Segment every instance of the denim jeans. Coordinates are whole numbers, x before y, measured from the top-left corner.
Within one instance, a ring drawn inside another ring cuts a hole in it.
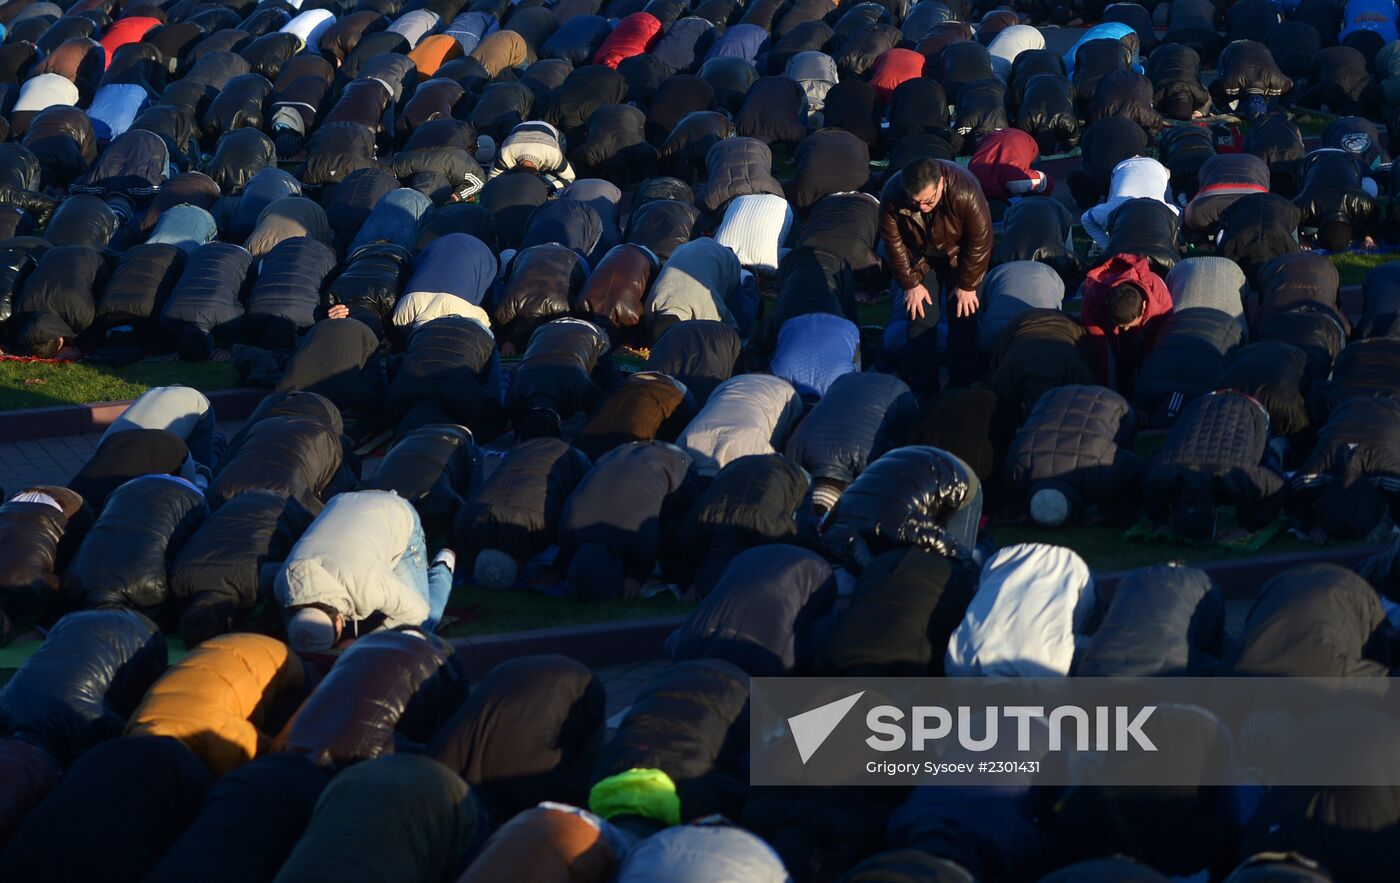
[[[174,245],[187,254],[191,253],[203,245],[214,240],[217,235],[217,223],[208,211],[193,205],[181,204],[163,212],[151,236],[147,239],[147,243],[162,243]]]
[[[377,202],[368,218],[362,226],[347,253],[353,254],[359,247],[376,242],[390,242],[411,250],[415,247],[420,223],[425,215],[433,208],[432,200],[417,191],[407,188],[400,188],[389,192]]]
[[[405,551],[394,571],[403,581],[414,588],[428,602],[429,614],[421,625],[427,631],[433,631],[441,621],[452,588],[453,572],[443,563],[429,564],[425,538],[420,520],[415,509],[414,516],[414,526]]]

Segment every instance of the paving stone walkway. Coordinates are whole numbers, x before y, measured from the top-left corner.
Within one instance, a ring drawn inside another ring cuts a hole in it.
[[[101,432],[77,436],[66,436],[0,444],[0,486],[7,497],[28,486],[39,484],[65,485],[91,456],[101,438]],[[237,432],[242,421],[227,421],[217,425],[226,438]],[[1,416],[0,419],[16,419]]]

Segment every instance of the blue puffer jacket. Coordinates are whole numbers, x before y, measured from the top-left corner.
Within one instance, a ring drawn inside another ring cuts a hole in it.
[[[261,262],[257,280],[249,296],[246,308],[247,316],[279,316],[291,320],[299,330],[311,327],[316,321],[316,309],[321,303],[323,288],[336,267],[337,261],[334,251],[323,243],[307,237],[297,237],[281,241]]]
[[[180,325],[187,323],[216,335],[230,333],[235,330],[244,313],[243,296],[247,289],[253,258],[247,250],[237,245],[215,242],[202,246],[189,256],[186,266],[161,314],[161,325],[172,331],[178,331]]]
[[[762,839],[742,828],[716,825],[670,827],[639,843],[629,851],[618,873],[617,883],[646,883],[657,880],[667,880],[673,883],[718,883],[722,881],[743,880],[749,883],[790,883],[790,878],[778,854]]]
[[[43,746],[65,765],[98,741],[119,736],[148,687],[166,670],[167,649],[164,636],[152,621],[134,610],[105,609],[75,612],[63,617],[0,693],[0,732]]]
[[[798,427],[786,449],[786,455],[808,471],[812,477],[838,480],[844,485],[854,481],[869,463],[897,444],[917,418],[918,404],[906,384],[892,375],[873,373],[852,373],[838,379]]]
[[[424,248],[415,261],[413,274],[404,290],[405,294],[420,292],[443,292],[452,294],[480,307],[487,292],[494,283],[497,273],[497,260],[491,249],[479,239],[466,233],[452,233],[433,240]]]
[[[1132,35],[1136,38],[1136,33],[1131,26],[1118,22],[1106,22],[1095,26],[1084,33],[1074,45],[1063,56],[1067,76],[1073,79],[1077,52],[1082,45],[1091,41],[1101,39],[1122,40],[1125,36]],[[1138,56],[1135,50],[1132,59],[1132,68],[1141,74],[1141,66],[1138,62]]]
[[[811,313],[787,320],[779,329],[777,347],[770,364],[771,373],[790,382],[804,398],[821,398],[840,377],[860,371],[860,330],[846,318],[828,313]]]

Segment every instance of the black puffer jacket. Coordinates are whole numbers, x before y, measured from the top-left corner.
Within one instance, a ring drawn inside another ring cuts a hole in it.
[[[1310,252],[1280,255],[1260,268],[1258,275],[1260,315],[1268,315],[1301,304],[1315,304],[1332,310],[1341,315],[1339,299],[1340,279],[1336,266],[1323,255]],[[1382,279],[1378,272],[1381,267],[1367,275],[1366,284],[1369,289],[1372,278]],[[1357,337],[1371,336],[1361,333],[1358,327]]]
[[[1346,346],[1337,356],[1329,379],[1318,386],[1313,404],[1313,414],[1320,420],[1325,420],[1328,414],[1349,399],[1378,397],[1391,398],[1400,397],[1400,384],[1395,383],[1400,369],[1400,339],[1386,337],[1356,341]]]
[[[177,883],[194,875],[209,883],[235,883],[273,878],[308,824],[319,796],[332,775],[300,755],[277,754],[262,756],[218,778],[188,827],[144,880],[154,883]],[[230,838],[229,830],[246,831],[247,838]]]
[[[961,42],[946,46],[939,56],[939,80],[942,84],[950,104],[961,106],[961,91],[965,85],[995,77],[990,54],[985,46],[975,42]]]
[[[1103,261],[1115,255],[1139,255],[1145,257],[1157,273],[1165,273],[1175,266],[1180,257],[1179,226],[1179,215],[1160,200],[1145,197],[1127,200],[1113,210],[1107,220],[1108,242],[1104,250]]]
[[[379,357],[379,340],[368,326],[352,319],[318,322],[301,340],[276,385],[277,391],[288,392],[305,391],[323,396],[342,410],[362,415],[377,414],[383,407],[386,383],[382,361]]]
[[[712,111],[715,107],[715,94],[712,86],[698,77],[686,74],[672,76],[663,81],[646,110],[645,132],[650,143],[659,145],[684,117],[694,112]]]
[[[1299,164],[1307,152],[1297,125],[1285,113],[1275,113],[1267,116],[1251,127],[1245,138],[1244,147],[1245,151],[1263,159],[1270,168],[1270,184],[1272,191],[1290,199],[1295,194],[1299,183]]]
[[[45,232],[45,239],[56,246],[84,246],[95,249],[106,248],[121,224],[116,214],[101,200],[89,194],[77,194],[69,197],[62,202],[54,213]]]
[[[662,261],[667,260],[676,249],[693,238],[701,214],[695,206],[675,200],[664,199],[649,201],[630,215],[624,237],[627,242],[647,248]]]
[[[224,195],[237,195],[250,179],[263,169],[276,165],[275,149],[272,140],[258,130],[251,128],[243,128],[227,133],[219,138],[217,148],[206,172],[217,183]],[[323,183],[319,181],[307,180],[307,183]]]
[[[570,496],[562,512],[558,532],[559,553],[556,565],[566,573],[566,595],[577,600],[605,600],[622,596],[625,580],[643,581],[652,573],[663,549],[663,518],[684,486],[692,465],[690,455],[676,445],[661,441],[632,442],[607,452],[596,462]]]
[[[1080,45],[1075,54],[1074,69],[1071,78],[1074,83],[1076,92],[1076,102],[1082,110],[1088,110],[1100,81],[1111,73],[1126,70],[1131,66],[1132,52],[1120,39],[1093,39]]]
[[[176,333],[184,324],[192,325],[219,338],[235,332],[242,318],[244,297],[252,282],[252,256],[246,249],[234,244],[214,242],[202,246],[188,257],[185,267],[160,314],[162,327]]]
[[[513,447],[495,471],[475,488],[455,517],[453,529],[454,546],[463,554],[473,554],[484,549],[498,549],[519,560],[527,559],[553,542],[556,529],[565,501],[590,467],[587,456],[558,439],[536,438]]]
[[[589,262],[594,259],[603,240],[603,221],[597,210],[586,202],[565,195],[544,204],[532,212],[520,242],[519,264],[513,264],[511,282],[515,283],[517,274],[522,272],[525,264],[542,259],[545,253],[533,251],[533,247],[553,244],[572,250]],[[586,265],[580,265],[578,270],[583,271]],[[538,268],[529,272],[540,272]],[[515,286],[509,285],[508,292]]]
[[[1325,425],[1319,428],[1316,446],[1291,479],[1292,498],[1290,502],[1297,518],[1305,527],[1320,523],[1331,538],[1340,540],[1366,537],[1385,519],[1389,509],[1388,500],[1400,486],[1400,457],[1395,456],[1400,439],[1400,400],[1367,398],[1347,400],[1331,412]]]
[[[1066,154],[1078,144],[1081,133],[1080,121],[1075,108],[1073,85],[1062,73],[1047,73],[1030,76],[1025,83],[1016,118],[1017,126],[1035,138],[1041,155]]]
[[[738,136],[754,138],[770,146],[776,143],[799,143],[808,132],[803,120],[806,103],[806,96],[801,86],[793,80],[778,75],[759,79],[749,90],[743,104],[735,118],[735,125]]]
[[[1219,101],[1228,106],[1249,94],[1259,94],[1268,99],[1275,99],[1291,90],[1294,84],[1277,66],[1269,49],[1263,44],[1249,40],[1236,40],[1228,45],[1220,55],[1218,67],[1220,74],[1210,88]]]
[[[1169,564],[1137,569],[1122,579],[1115,589],[1104,616],[1082,656],[1076,662],[1073,674],[1080,677],[1199,677],[1211,675],[1226,647],[1224,598],[1207,573],[1199,569]]]
[[[1240,198],[1224,211],[1220,217],[1221,231],[1217,241],[1217,255],[1236,261],[1253,284],[1260,268],[1270,260],[1284,254],[1294,253],[1300,250],[1295,234],[1301,221],[1301,213],[1296,206],[1276,194],[1270,193],[1253,193]]]
[[[203,496],[190,483],[168,476],[142,476],[123,485],[112,494],[63,575],[62,591],[71,601],[91,607],[118,606],[149,608],[166,601],[171,595],[166,572],[172,560],[209,514]]]
[[[210,506],[215,509],[244,491],[258,489],[271,491],[285,498],[294,500],[315,515],[322,507],[321,496],[341,468],[343,452],[339,429],[339,414],[336,410],[336,426],[308,416],[270,416],[259,420],[234,439],[220,464],[208,491]],[[310,392],[293,395],[311,396]]]
[[[224,133],[245,127],[263,129],[263,105],[272,91],[272,85],[266,77],[257,72],[231,78],[211,103],[201,122],[201,127],[207,138],[216,139]]]
[[[960,90],[954,126],[957,133],[964,139],[962,153],[975,152],[977,140],[984,135],[1007,128],[1010,124],[1006,108],[1006,93],[1004,84],[996,78],[989,78],[967,84]]]
[[[311,515],[296,502],[269,491],[252,490],[237,495],[204,522],[175,557],[170,567],[170,595],[190,603],[181,620],[181,636],[189,647],[231,630],[236,612],[253,607],[264,593],[259,590],[265,580],[269,585],[272,574],[262,568],[283,562],[296,541],[312,521]]]
[[[678,535],[687,538],[674,561],[684,580],[699,598],[707,595],[731,559],[746,549],[766,544],[795,541],[799,529],[796,514],[808,492],[810,478],[790,460],[779,454],[743,456],[729,463],[713,477],[682,522]]]
[[[586,139],[570,157],[580,176],[606,179],[627,190],[657,173],[657,151],[645,138],[646,115],[635,106],[618,104],[599,107],[588,118]]]
[[[1013,204],[1003,216],[1003,233],[994,246],[991,258],[991,266],[1018,261],[1035,261],[1049,265],[1064,278],[1077,278],[1083,265],[1079,257],[1068,249],[1066,241],[1075,219],[1063,204],[1055,200],[1026,199]]]
[[[851,373],[839,377],[801,423],[787,444],[786,455],[815,478],[835,481],[844,487],[854,481],[866,468],[903,439],[917,416],[917,402],[905,384],[891,375],[872,373]]]
[[[443,424],[420,427],[397,441],[382,460],[371,479],[361,481],[356,490],[390,490],[412,503],[418,511],[425,531],[429,536],[442,536],[449,532],[454,514],[462,507],[464,498],[479,479],[481,457],[471,433],[463,427]]]
[[[1173,192],[1189,200],[1195,198],[1199,190],[1199,170],[1208,160],[1217,155],[1214,135],[1207,126],[1196,124],[1164,128],[1159,139],[1159,150],[1163,163],[1170,170],[1170,181]]]
[[[1359,340],[1375,337],[1400,337],[1400,272],[1400,268],[1382,264],[1369,271],[1363,283],[1363,308],[1362,315],[1354,330],[1353,338]],[[1335,266],[1326,260],[1326,265],[1335,273]]]
[[[975,591],[972,579],[944,557],[922,549],[908,548],[888,552],[874,559],[860,574],[849,604],[819,651],[817,664],[821,670],[849,676],[941,676],[944,654],[949,639],[962,619]]]
[[[1304,353],[1308,361],[1307,376],[1309,383],[1325,379],[1330,375],[1334,361],[1346,343],[1346,334],[1340,318],[1325,306],[1307,303],[1300,303],[1271,313],[1262,318],[1255,327],[1254,340],[1279,342],[1293,345]]]
[[[65,766],[97,742],[119,736],[146,691],[166,669],[167,648],[164,636],[151,620],[129,608],[73,612],[60,619],[34,654],[23,664],[0,693],[0,732],[43,747]]]
[[[83,536],[91,519],[91,511],[83,509],[84,501],[76,492],[63,488],[37,486],[29,489],[50,496],[60,506],[12,500],[0,506],[0,612],[11,620],[45,611],[58,600],[59,573]]]
[[[597,760],[593,781],[636,768],[661,769],[676,783],[683,821],[726,810],[736,817],[747,797],[747,786],[739,778],[737,751],[748,730],[749,675],[735,665],[718,659],[694,659],[669,666],[643,687]]]
[[[435,635],[386,631],[360,637],[337,660],[331,670],[289,720],[274,741],[274,751],[304,754],[318,766],[338,769],[355,762],[394,753],[400,738],[425,744],[466,697],[468,685],[464,664],[454,653],[451,643]]]
[[[1169,426],[1187,403],[1217,388],[1216,381],[1231,353],[1241,344],[1241,328],[1237,319],[1221,311],[1205,308],[1192,308],[1170,315],[1160,333],[1156,344],[1144,363],[1135,386],[1134,405],[1152,426]]]
[[[854,296],[854,281],[849,268],[842,258],[816,247],[806,246],[793,249],[780,260],[778,271],[778,299],[773,311],[766,316],[767,330],[766,345],[775,346],[778,331],[786,321],[803,315],[825,313],[844,317],[854,322],[858,319]]]
[[[733,197],[763,193],[784,196],[782,185],[772,176],[772,154],[768,146],[760,141],[750,138],[735,137],[722,140],[710,148],[706,156],[706,184],[697,194],[697,205],[716,216],[722,215],[724,208]]]
[[[690,320],[677,323],[665,330],[652,346],[645,369],[666,374],[684,384],[699,408],[703,406],[715,388],[734,375],[742,351],[742,342],[734,330],[721,321]]]
[[[1093,121],[1117,115],[1131,119],[1148,132],[1152,133],[1161,127],[1163,122],[1153,103],[1154,94],[1152,81],[1145,76],[1130,70],[1112,72],[1103,77],[1097,85],[1092,99],[1089,120]]]
[[[522,250],[512,261],[509,280],[493,311],[493,321],[505,339],[511,340],[518,350],[524,350],[536,328],[553,318],[570,313],[572,301],[586,280],[588,273],[587,265],[578,253],[565,246],[556,244],[542,244]]]
[[[1301,214],[1299,224],[1314,227],[1337,221],[1350,225],[1354,238],[1358,239],[1375,231],[1378,221],[1376,201],[1362,186],[1363,168],[1357,156],[1344,150],[1324,148],[1311,153],[1303,160],[1300,191],[1294,202]]]
[[[853,134],[838,129],[823,129],[803,138],[796,151],[796,177],[785,185],[791,205],[798,211],[809,208],[828,195],[861,190],[869,179],[869,150],[867,145]]]
[[[836,579],[833,567],[818,554],[796,546],[777,544],[749,549],[734,558],[710,594],[666,642],[674,662],[705,659],[720,660],[734,664],[752,676],[781,676],[810,671],[820,643],[814,625],[830,611],[836,599]]]
[[[590,322],[574,318],[562,318],[540,325],[531,336],[522,361],[517,369],[508,394],[508,409],[515,419],[521,419],[533,408],[550,408],[564,420],[581,411],[591,411],[602,392],[591,376],[610,346],[606,333]]]
[[[382,337],[390,321],[394,306],[412,268],[412,260],[408,251],[392,243],[371,243],[355,251],[344,264],[344,268],[329,285],[326,300],[329,305],[344,304],[350,309],[350,317],[368,326],[377,337]]]
[[[1039,398],[1013,440],[1007,459],[1007,482],[1018,499],[1027,499],[1043,487],[1059,490],[1072,500],[1084,505],[1108,504],[1132,494],[1139,483],[1143,466],[1130,445],[1135,426],[1132,408],[1122,396],[1104,387],[1073,385],[1051,389]]]
[[[116,489],[135,477],[151,474],[175,475],[180,473],[189,457],[189,451],[184,441],[170,431],[161,429],[131,429],[106,437],[91,457],[67,485],[83,497],[95,514],[100,514],[107,499]]]
[[[885,133],[890,141],[899,141],[916,134],[935,134],[946,137],[948,130],[947,108],[948,102],[941,85],[935,80],[920,77],[905,81],[895,88],[890,98],[889,123]]]
[[[323,122],[310,139],[308,145],[308,157],[301,174],[304,183],[310,185],[339,184],[355,172],[375,165],[375,132],[357,121]]]
[[[877,22],[866,26],[842,40],[834,56],[841,78],[860,79],[870,72],[879,56],[898,45],[902,37],[900,31],[891,24]]]
[[[134,737],[109,740],[85,753],[69,771],[55,791],[28,815],[0,856],[8,872],[20,879],[46,883],[85,879],[140,881],[196,814],[210,783],[211,775],[195,754],[174,738]],[[76,824],[91,830],[86,849],[56,849]]]
[[[910,446],[892,450],[873,463],[845,490],[835,508],[830,511],[823,528],[826,542],[836,556],[859,565],[864,556],[861,541],[874,555],[899,546],[914,546],[961,558],[969,554],[944,529],[948,519],[966,503],[971,490],[966,477],[942,451],[929,447]]]
[[[13,312],[13,299],[37,263],[37,257],[32,254],[28,248],[8,247],[0,251],[0,322],[8,321]]]
[[[500,145],[513,128],[531,116],[531,109],[535,102],[534,95],[528,87],[516,82],[501,82],[488,85],[474,104],[468,118],[479,134],[490,136]]]
[[[1203,396],[1186,406],[1167,441],[1154,457],[1144,486],[1148,499],[1160,502],[1175,500],[1185,488],[1198,487],[1208,491],[1216,501],[1224,503],[1251,504],[1266,500],[1283,488],[1283,477],[1263,464],[1270,434],[1268,413],[1261,404],[1240,393],[1224,391]]]
[[[1153,84],[1153,105],[1167,118],[1186,121],[1192,119],[1192,113],[1208,106],[1210,97],[1201,80],[1201,58],[1194,48],[1178,44],[1164,44],[1156,48],[1148,58],[1146,71]]]
[[[53,327],[66,338],[70,339],[91,326],[95,318],[93,294],[105,284],[108,267],[102,254],[84,245],[67,245],[48,248],[13,300],[13,323],[22,335],[26,324],[46,316],[48,321],[58,320]]]
[[[104,324],[118,325],[132,320],[154,320],[159,316],[185,267],[186,255],[179,247],[163,243],[148,243],[132,247],[123,253],[120,261],[113,270],[96,306],[96,320]]]
[[[391,412],[400,420],[415,426],[436,422],[450,422],[471,427],[474,433],[485,438],[494,438],[503,427],[504,420],[498,392],[491,384],[496,372],[495,340],[479,323],[465,317],[445,316],[414,329],[401,363],[390,384],[388,400]]]
[[[585,781],[578,766],[589,744],[604,726],[605,692],[602,680],[583,664],[561,655],[538,655],[513,659],[495,666],[432,738],[427,754],[462,776],[497,817],[507,817],[547,799],[581,803],[592,780]]]
[[[876,293],[888,286],[889,278],[881,257],[876,253],[879,219],[879,200],[868,193],[840,192],[824,197],[813,206],[800,231],[797,248],[809,247],[844,260],[849,267],[857,290]]]
[[[1305,393],[1309,360],[1303,351],[1289,344],[1275,341],[1264,341],[1241,348],[1231,357],[1215,382],[1217,388],[1238,390],[1258,400],[1269,413],[1273,431],[1280,436],[1293,436],[1307,428],[1310,422]]]
[[[1329,112],[1346,116],[1367,116],[1375,114],[1379,95],[1368,70],[1367,58],[1357,49],[1347,46],[1335,46],[1321,50],[1314,59],[1313,68],[1295,102],[1300,106],[1319,109],[1326,105]]]
[[[46,109],[34,117],[22,140],[22,145],[33,153],[39,161],[42,174],[42,182],[45,187],[64,186],[84,172],[96,160],[98,152],[96,139],[90,119],[85,112],[73,107],[55,106]]]
[[[598,15],[577,15],[565,22],[545,40],[539,51],[541,57],[566,60],[576,67],[591,64],[594,55],[611,32],[611,27],[606,19]]]
[[[866,81],[859,79],[846,79],[836,85],[827,93],[822,113],[825,127],[843,129],[857,136],[874,150],[882,143],[881,115],[874,89]]]
[[[628,89],[626,79],[614,69],[599,65],[589,65],[575,69],[560,87],[554,90],[539,113],[540,118],[559,129],[570,143],[584,143],[586,122],[593,112],[604,105],[625,103]]]
[[[1389,657],[1376,655],[1381,648],[1372,638],[1387,622],[1376,591],[1360,576],[1335,564],[1311,564],[1292,567],[1268,581],[1251,606],[1240,640],[1229,654],[1220,673],[1231,676],[1352,677],[1388,677]]]
[[[293,323],[299,331],[310,328],[317,320],[317,313],[323,302],[323,290],[337,263],[335,252],[323,243],[309,237],[293,237],[278,244],[260,261],[257,280],[249,294],[246,306],[246,317],[248,321],[256,317],[282,317]]]

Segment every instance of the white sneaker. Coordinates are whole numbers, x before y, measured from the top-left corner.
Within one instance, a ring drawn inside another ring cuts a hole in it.
[[[433,566],[440,563],[445,564],[450,572],[455,571],[456,559],[456,555],[454,551],[448,548],[442,548],[435,556],[432,562]]]

